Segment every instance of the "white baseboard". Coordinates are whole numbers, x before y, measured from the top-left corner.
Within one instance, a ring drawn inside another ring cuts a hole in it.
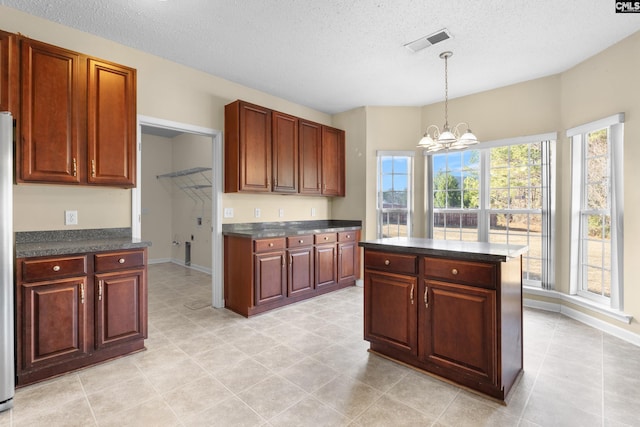
[[[172,262],[172,259],[170,258],[161,258],[157,259],[149,259],[148,262],[149,265],[154,264],[158,264],[163,263]]]
[[[200,266],[195,264],[192,264],[188,266],[185,265],[184,261],[177,259],[172,259],[168,261],[182,266],[188,268],[208,274],[212,275],[212,269],[207,267]]]
[[[607,322],[606,322],[560,303],[550,302],[523,298],[523,306],[533,308],[559,313],[588,325],[623,340],[640,347],[640,335],[634,333]]]

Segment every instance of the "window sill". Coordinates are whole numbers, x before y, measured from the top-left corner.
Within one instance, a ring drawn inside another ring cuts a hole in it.
[[[538,296],[554,299],[558,301],[558,308],[552,311],[557,311],[567,315],[568,310],[573,310],[562,303],[569,303],[621,322],[626,324],[630,324],[633,316],[617,310],[604,306],[586,298],[575,295],[569,295],[552,290],[546,290],[535,287],[524,286],[523,291],[525,299],[527,295]],[[544,303],[536,300],[528,300],[525,305],[536,308],[543,308]],[[575,317],[573,314],[569,317]],[[551,307],[546,308],[551,310]]]

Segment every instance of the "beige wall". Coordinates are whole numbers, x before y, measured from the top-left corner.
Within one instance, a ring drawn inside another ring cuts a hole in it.
[[[172,255],[172,200],[171,195],[172,189],[170,181],[157,179],[156,176],[172,171],[172,139],[150,135],[142,135],[142,152],[141,163],[142,167],[141,198],[141,233],[144,240],[152,242],[152,246],[148,248],[148,257],[149,261],[160,260],[170,261]]]

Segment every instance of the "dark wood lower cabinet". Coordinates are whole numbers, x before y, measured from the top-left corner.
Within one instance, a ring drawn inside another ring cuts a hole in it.
[[[451,252],[451,258],[442,257],[445,252],[439,251],[439,257],[424,256],[422,251],[411,253],[405,245],[398,252],[368,249],[365,242],[364,334],[374,352],[410,365],[503,401],[523,369],[521,265],[521,255],[498,261],[491,255],[486,262],[474,252],[473,261],[458,258],[460,253]]]
[[[144,340],[147,336],[147,301],[146,248],[123,251],[18,259],[16,271],[16,363],[17,385],[21,386],[133,352],[144,349]]]
[[[354,285],[359,276],[360,267],[358,242],[360,233],[360,229],[347,232],[330,232],[306,235],[298,235],[258,239],[242,236],[224,235],[224,285],[225,307],[247,317],[324,293]]]

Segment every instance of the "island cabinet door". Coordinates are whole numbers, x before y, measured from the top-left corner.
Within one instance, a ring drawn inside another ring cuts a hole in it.
[[[285,251],[256,254],[254,256],[254,261],[255,275],[254,279],[255,289],[255,305],[259,305],[281,300],[286,298],[287,287],[286,284],[286,274]]]
[[[415,277],[383,272],[369,271],[365,274],[364,299],[365,339],[373,343],[377,343],[413,355],[417,355],[417,278]]]
[[[147,325],[146,300],[147,296],[145,270],[141,269],[114,273],[96,274],[94,296],[96,311],[96,348],[102,348],[133,340],[147,338]]]
[[[496,300],[495,291],[476,287],[427,279],[423,282],[419,330],[419,357],[421,361],[438,367],[448,372],[455,372],[459,378],[464,378],[497,384],[496,353]]]

